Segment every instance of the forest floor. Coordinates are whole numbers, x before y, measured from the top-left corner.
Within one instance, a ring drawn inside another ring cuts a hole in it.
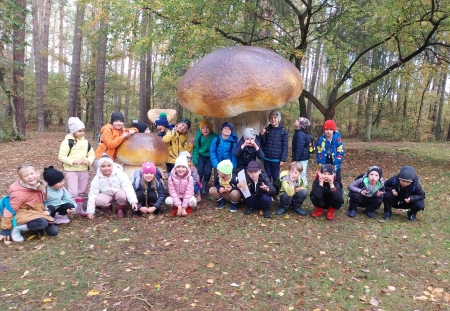
[[[402,165],[413,165],[427,194],[425,212],[418,215],[418,221],[411,223],[407,221],[405,212],[396,210],[391,221],[382,221],[382,211],[378,211],[376,220],[370,220],[360,212],[354,220],[346,216],[347,204],[338,212],[334,221],[299,216],[291,212],[267,220],[258,214],[244,216],[242,209],[230,214],[228,206],[219,212],[210,198],[204,197],[194,213],[185,218],[170,217],[167,212],[157,216],[118,219],[101,214],[92,222],[75,216],[69,225],[61,225],[59,236],[38,238],[34,233],[25,234],[25,243],[0,244],[0,310],[259,310],[450,310],[449,258],[450,250],[449,194],[448,187],[450,161],[448,144],[429,143],[355,142],[344,139],[345,157],[342,172],[344,187],[371,165],[381,165],[385,179],[396,174]],[[30,131],[27,141],[0,143],[0,195],[5,195],[7,187],[17,179],[16,167],[25,161],[33,163],[40,171],[50,165],[63,169],[57,158],[58,146],[66,134],[60,131],[41,133]],[[312,181],[315,165],[311,162],[308,168],[308,181]],[[304,206],[309,213],[314,209],[308,198]],[[278,204],[273,202],[272,211],[276,211]]]

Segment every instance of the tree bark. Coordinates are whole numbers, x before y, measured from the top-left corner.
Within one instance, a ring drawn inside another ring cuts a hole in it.
[[[146,85],[147,79],[146,80],[147,69],[146,62],[148,61],[146,53],[142,53],[140,56],[140,71],[139,76],[140,74],[139,101],[139,121],[143,122],[144,118],[146,119],[148,109],[146,109],[147,105],[146,101],[147,99],[147,89],[146,91],[147,83]],[[141,37],[145,39],[147,32],[147,23],[148,19],[145,11],[142,16],[142,28]]]
[[[375,95],[372,89],[370,88],[369,87],[369,92],[367,100],[366,110],[365,113],[365,128],[363,137],[362,141],[366,142],[370,142],[371,140],[372,123],[373,117],[373,109],[375,97]]]
[[[35,63],[36,97],[37,113],[38,127],[38,131],[41,132],[45,131],[44,107],[43,78],[43,74],[42,65],[43,59],[41,55],[41,47],[39,19],[39,7],[38,0],[32,0],[32,8],[33,30],[33,44]]]
[[[64,7],[66,0],[60,0],[60,4],[59,27],[59,41],[58,45],[59,49],[59,61],[58,72],[64,74],[65,72],[65,66],[64,62],[65,58],[64,51],[64,31],[64,20],[65,12]],[[78,5],[77,7],[77,13],[78,11]],[[77,27],[75,24],[75,28]]]
[[[447,77],[447,73],[448,67],[444,67],[446,69],[442,68],[441,72],[439,90],[439,104],[436,123],[435,130],[435,138],[438,142],[441,138],[442,128],[442,118],[443,110],[445,99],[445,94]]]
[[[96,97],[94,111],[94,130],[93,137],[95,140],[100,132],[101,127],[103,126],[104,93],[105,82],[106,62],[107,38],[106,27],[107,29],[107,23],[105,19],[100,20],[99,33],[99,37],[97,61],[97,76],[95,86],[96,84]]]

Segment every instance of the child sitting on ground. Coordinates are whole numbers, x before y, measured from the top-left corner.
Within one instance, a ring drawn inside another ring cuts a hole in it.
[[[50,216],[54,218],[53,224],[65,224],[70,222],[69,217],[68,219],[67,214],[72,214],[75,210],[76,203],[73,199],[71,195],[68,190],[63,187],[63,183],[64,177],[63,173],[57,170],[52,166],[48,166],[50,167],[44,169],[43,177],[47,184],[47,186],[44,190],[46,194],[46,201],[47,207],[50,212]]]
[[[87,206],[87,217],[90,219],[94,219],[95,207],[98,206],[106,210],[107,215],[112,215],[112,203],[117,201],[117,218],[124,218],[124,209],[128,201],[134,210],[137,208],[137,198],[130,180],[127,174],[123,170],[122,166],[113,162],[113,159],[106,155],[105,155],[98,159],[98,166],[96,174],[91,182]]]
[[[311,201],[315,207],[315,211],[310,216],[315,218],[321,216],[327,209],[326,218],[328,220],[333,220],[335,211],[341,208],[342,204],[344,203],[343,194],[340,182],[337,182],[334,172],[334,168],[332,164],[324,164],[317,174],[312,186],[312,190],[310,196]]]
[[[187,151],[182,151],[179,156],[184,156],[187,158],[188,162],[188,167],[193,178],[194,184],[194,195],[197,201],[197,203],[201,201],[201,195],[200,190],[202,186],[197,169],[192,161],[191,154]]]
[[[172,208],[171,216],[186,216],[192,213],[192,208],[197,206],[197,202],[194,196],[194,183],[193,178],[190,173],[188,162],[186,156],[179,156],[176,160],[173,168],[168,179],[168,189],[169,195],[165,201],[166,205]]]
[[[424,210],[425,206],[424,202],[425,198],[425,193],[421,186],[419,179],[415,172],[414,168],[410,166],[403,166],[398,174],[392,177],[385,182],[385,192],[383,200],[384,206],[384,214],[383,219],[388,220],[392,218],[392,208],[403,209],[408,209],[407,216],[409,221],[416,221],[416,216],[419,211]]]
[[[238,204],[241,196],[240,191],[236,188],[235,183],[236,176],[232,174],[233,170],[233,166],[231,160],[224,160],[218,163],[217,170],[217,176],[214,181],[214,187],[209,188],[209,192],[214,198],[218,203],[215,209],[222,209],[226,204],[229,200],[231,203],[230,212],[236,212],[238,208]]]
[[[11,235],[13,242],[23,242],[24,240],[21,233],[29,231],[39,231],[44,230],[47,235],[52,236],[56,236],[59,232],[58,228],[52,223],[53,219],[44,204],[43,191],[45,187],[45,183],[40,179],[38,173],[33,165],[28,163],[24,163],[18,167],[18,171],[19,179],[10,186],[7,191],[10,196],[10,202],[11,206],[16,213],[16,218],[17,226],[13,228],[13,216],[9,211],[5,209],[1,222],[1,226],[2,230],[0,238],[9,241]]]
[[[183,118],[175,126],[172,130],[166,132],[166,135],[162,136],[163,141],[167,144],[169,151],[169,157],[166,164],[167,173],[170,174],[173,168],[174,168],[174,164],[181,151],[187,151],[191,152],[194,146],[192,138],[187,138],[186,134],[189,129],[191,125],[190,119]]]
[[[95,157],[95,153],[89,142],[85,137],[85,125],[78,117],[70,117],[68,121],[68,127],[70,132],[61,143],[58,155],[58,159],[63,163],[63,167],[66,173],[67,187],[69,192],[76,203],[76,207],[75,214],[78,214],[84,217],[87,216],[86,212],[83,210],[84,198],[88,183],[89,175],[89,166],[93,164]]]
[[[212,169],[212,165],[210,157],[210,147],[212,142],[217,135],[212,131],[212,125],[208,120],[204,119],[200,123],[199,129],[197,130],[195,140],[194,139],[195,144],[192,158],[194,165],[198,167],[199,178],[202,183],[202,187],[201,194],[208,195],[207,186],[210,180]]]
[[[153,162],[144,162],[140,170],[137,170],[134,174],[135,177],[133,183],[133,187],[135,191],[138,203],[136,209],[133,210],[133,216],[140,216],[144,213],[152,213],[156,214],[160,213],[162,204],[165,198],[165,191],[163,183],[161,179],[161,174]]]
[[[250,196],[244,199],[247,207],[244,215],[250,215],[256,209],[262,209],[264,218],[271,218],[270,206],[272,201],[272,196],[274,196],[276,192],[275,188],[265,172],[261,168],[259,163],[255,161],[251,161],[248,165],[245,173],[246,179],[247,184],[243,186],[247,187],[250,192]],[[238,182],[237,187],[238,189],[242,189],[243,185]]]
[[[210,157],[213,167],[217,169],[218,163],[224,160],[229,159],[232,163],[235,168],[237,165],[237,159],[234,154],[233,151],[237,146],[238,139],[237,135],[233,131],[233,126],[228,122],[224,122],[221,126],[221,132],[212,142],[210,148]]]
[[[293,161],[289,166],[289,171],[282,171],[280,174],[280,178],[281,184],[279,193],[280,201],[280,207],[275,214],[282,215],[288,211],[292,204],[292,210],[302,216],[306,216],[307,212],[301,208],[301,206],[306,198],[307,194],[306,189],[306,180],[302,176],[302,172],[303,168],[301,163]]]
[[[348,217],[354,218],[357,213],[357,206],[366,207],[363,214],[372,219],[376,219],[374,212],[380,207],[383,200],[384,188],[384,180],[382,177],[382,170],[377,166],[373,166],[368,169],[368,171],[348,185],[349,194],[349,202]]]
[[[254,129],[252,128],[246,128],[244,130],[242,138],[239,140],[238,145],[234,150],[234,155],[237,159],[237,166],[235,170],[237,172],[241,171],[242,169],[246,169],[248,164],[252,161],[256,161],[257,159],[264,160],[264,153],[262,149],[258,138]]]

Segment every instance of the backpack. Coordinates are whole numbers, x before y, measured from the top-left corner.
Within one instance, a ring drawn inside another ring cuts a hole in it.
[[[308,146],[308,150],[309,154],[313,154],[316,150],[316,145],[313,135],[307,133]]]
[[[7,210],[13,215],[12,220],[13,228],[16,227],[17,227],[16,214],[10,203],[10,195],[8,194],[0,199],[0,216],[2,216],[3,218],[5,208]]]
[[[68,156],[69,156],[74,145],[74,139],[68,139],[69,151],[67,155]],[[92,147],[90,143],[88,141],[88,147],[87,154],[88,154]]]

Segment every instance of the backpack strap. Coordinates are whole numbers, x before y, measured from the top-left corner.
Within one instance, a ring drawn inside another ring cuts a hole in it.
[[[74,139],[68,139],[69,151],[67,155],[68,156],[69,156],[74,145]],[[91,144],[90,144],[88,140],[88,145],[87,154],[89,153],[92,148]]]

